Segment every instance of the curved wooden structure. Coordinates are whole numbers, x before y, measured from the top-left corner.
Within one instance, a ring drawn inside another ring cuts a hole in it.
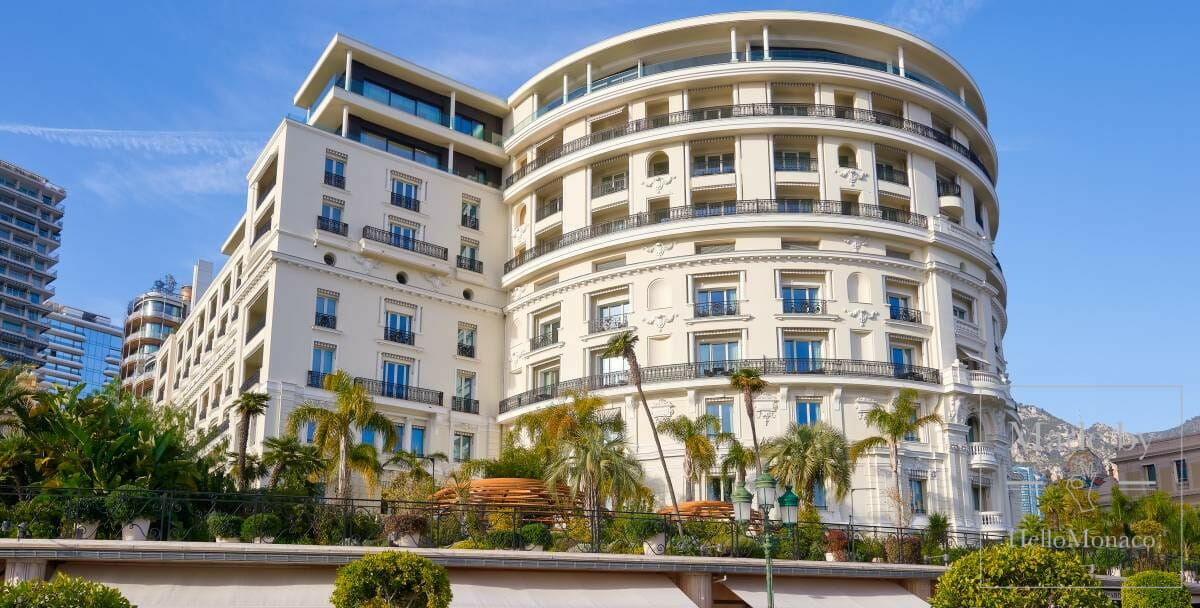
[[[520,507],[553,507],[569,500],[569,493],[566,488],[560,488],[557,496],[553,496],[543,481],[537,479],[515,478],[487,478],[470,480],[467,504],[483,504],[491,508]],[[454,487],[445,487],[435,492],[432,498],[437,503],[447,505],[459,504]]]
[[[686,517],[729,519],[733,518],[734,512],[732,503],[708,500],[688,501],[679,503],[680,517]],[[658,510],[657,514],[669,515],[673,514],[673,508],[669,505]],[[752,510],[752,518],[760,517],[758,510]]]

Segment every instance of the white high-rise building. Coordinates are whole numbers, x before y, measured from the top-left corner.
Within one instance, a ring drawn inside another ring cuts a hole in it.
[[[446,452],[456,459],[494,455],[503,429],[523,413],[561,400],[568,390],[586,389],[610,402],[629,423],[633,452],[644,461],[652,487],[665,489],[649,435],[621,361],[600,356],[607,338],[626,329],[636,331],[646,394],[657,416],[716,414],[726,429],[748,440],[748,419],[727,375],[736,368],[756,367],[772,386],[755,401],[759,437],[771,438],[794,423],[829,422],[852,441],[872,433],[861,417],[907,388],[918,390],[921,410],[946,419],[900,445],[902,483],[919,514],[944,513],[956,529],[998,531],[1013,524],[1005,484],[1010,464],[1006,420],[1015,416],[1003,359],[1006,283],[991,247],[998,229],[997,161],[980,92],[966,70],[938,48],[904,32],[858,19],[814,13],[759,11],[697,17],[644,28],[591,45],[549,66],[502,100],[339,34],[332,40],[293,99],[307,117],[282,121],[250,173],[246,212],[225,243],[226,264],[160,353],[160,400],[192,406],[201,425],[228,424],[227,406],[240,390],[265,390],[275,399],[254,440],[281,433],[287,413],[300,401],[330,399],[319,386],[322,373],[341,368],[360,378],[401,431],[403,449]],[[826,520],[891,523],[889,458],[882,450],[859,461],[849,498],[823,501]],[[727,500],[731,482],[712,471],[693,494]],[[682,485],[681,448],[668,442],[665,447]]]

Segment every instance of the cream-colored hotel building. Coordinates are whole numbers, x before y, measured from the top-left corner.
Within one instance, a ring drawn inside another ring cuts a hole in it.
[[[636,30],[589,46],[552,64],[503,100],[340,34],[330,42],[293,98],[307,114],[282,120],[249,172],[245,211],[221,248],[227,260],[159,353],[155,400],[189,406],[201,428],[237,426],[229,407],[240,391],[263,390],[273,397],[268,414],[252,430],[252,445],[283,432],[287,413],[302,401],[329,401],[321,375],[340,368],[360,378],[403,436],[402,449],[446,453],[455,460],[496,454],[505,425],[580,388],[606,399],[627,418],[634,453],[645,462],[652,487],[665,492],[648,429],[619,360],[602,358],[602,347],[615,332],[634,330],[648,398],[656,416],[716,414],[726,428],[749,441],[742,398],[728,387],[728,372],[747,365],[761,370],[772,387],[754,403],[760,436],[772,437],[796,422],[826,421],[854,440],[870,433],[861,416],[907,387],[919,391],[921,408],[947,420],[901,444],[902,473],[922,512],[947,514],[956,530],[998,531],[1012,526],[1006,420],[1016,415],[1005,374],[1006,284],[992,246],[998,230],[997,157],[980,91],[966,70],[940,49],[905,32],[863,20],[816,13],[758,11],[689,18]],[[894,519],[883,489],[891,486],[887,455],[882,451],[859,462],[848,500],[822,499],[825,520],[888,524]],[[714,472],[692,491],[699,498],[727,499],[731,483]],[[668,441],[665,447],[682,486],[681,447]]]

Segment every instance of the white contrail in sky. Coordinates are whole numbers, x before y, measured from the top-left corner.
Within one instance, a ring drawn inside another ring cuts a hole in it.
[[[264,138],[243,133],[203,131],[152,131],[130,130],[63,128],[32,125],[0,123],[0,133],[29,136],[56,143],[86,148],[134,151],[172,155],[190,155],[199,154],[214,155],[245,154],[260,147]]]

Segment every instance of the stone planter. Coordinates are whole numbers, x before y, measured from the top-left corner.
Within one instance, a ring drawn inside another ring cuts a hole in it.
[[[525,551],[536,552],[544,552],[544,548],[542,545],[534,544],[529,544],[524,547]]]
[[[833,562],[838,561],[835,552],[825,552],[825,561],[829,562]]]
[[[258,537],[255,537],[252,542],[255,544],[273,544],[274,540],[274,537],[266,536],[262,536]],[[235,540],[231,542],[236,542]]]
[[[665,554],[665,533],[660,533],[650,537],[643,541],[643,553],[647,556],[660,556]]]
[[[1109,576],[1118,577],[1122,576],[1121,566],[1115,566],[1110,568],[1108,572]]]
[[[393,546],[404,548],[417,548],[421,546],[421,539],[422,535],[419,533],[410,533],[406,534],[394,534],[390,539]]]
[[[240,542],[240,538],[232,537],[216,537],[214,542],[221,543],[235,543]]]
[[[100,523],[96,521],[87,521],[76,524],[75,531],[76,529],[75,537],[79,539],[94,539]]]
[[[147,518],[138,518],[124,525],[121,530],[122,540],[127,541],[142,541],[146,540],[147,534],[151,521]]]

